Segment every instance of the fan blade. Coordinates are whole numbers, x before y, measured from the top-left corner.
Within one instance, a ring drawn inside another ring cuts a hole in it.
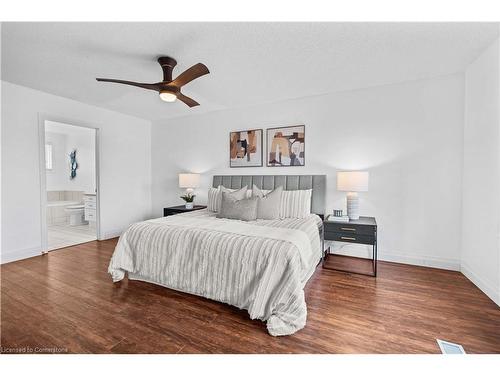
[[[191,98],[186,96],[181,93],[178,93],[177,96],[178,99],[186,104],[190,107],[198,106],[200,104]]]
[[[141,83],[129,81],[110,79],[100,78],[96,78],[97,81],[102,82],[109,82],[122,84],[134,86],[142,88],[156,91],[160,91],[160,87],[156,84]]]
[[[195,79],[204,75],[208,74],[209,72],[208,68],[202,63],[198,63],[191,67],[186,70],[173,80],[170,84],[177,86],[179,88]]]

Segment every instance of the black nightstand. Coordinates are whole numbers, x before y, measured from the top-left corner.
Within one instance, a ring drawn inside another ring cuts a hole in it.
[[[188,209],[183,205],[178,205],[180,206],[175,206],[164,208],[164,217],[182,213],[194,211],[204,209],[208,207],[204,205],[194,205],[193,209]]]
[[[327,261],[329,256],[329,248],[326,249],[323,260],[323,268],[361,274],[372,276],[376,277],[377,271],[377,224],[374,217],[362,217],[357,220],[351,220],[347,223],[324,220],[324,240],[333,241],[339,241],[349,243],[365,244],[372,245],[372,252],[371,265],[372,273],[364,272],[352,271],[348,269],[327,265]],[[344,258],[350,258],[352,257],[338,256]]]

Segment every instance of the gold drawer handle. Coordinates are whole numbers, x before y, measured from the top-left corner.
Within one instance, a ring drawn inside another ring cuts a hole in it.
[[[339,229],[347,231],[354,231],[355,233],[356,229],[354,228],[348,228],[342,227]]]
[[[346,240],[356,240],[356,238],[352,237],[342,237],[344,236],[340,237],[341,239]]]

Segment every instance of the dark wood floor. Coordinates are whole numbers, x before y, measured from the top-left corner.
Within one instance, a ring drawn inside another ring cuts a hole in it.
[[[379,262],[379,274],[377,278],[326,270],[319,267],[305,289],[308,311],[307,327],[292,336],[274,337],[268,335],[263,322],[250,320],[246,312],[227,305],[142,282],[125,280],[117,284],[112,283],[106,271],[116,240],[84,244],[52,252],[48,255],[11,263],[1,266],[1,345],[3,350],[15,348],[50,348],[77,353],[351,353],[439,353],[435,338],[461,343],[468,353],[500,353],[500,309],[460,273],[384,262]]]

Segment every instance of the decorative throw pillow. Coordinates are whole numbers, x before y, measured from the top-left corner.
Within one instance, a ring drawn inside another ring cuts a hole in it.
[[[238,190],[234,189],[230,189],[220,185],[216,188],[209,188],[208,194],[208,198],[207,207],[209,211],[214,212],[218,212],[221,202],[222,192],[234,193],[238,199],[244,199],[247,195],[247,188],[246,186]]]
[[[232,193],[222,192],[221,197],[221,202],[220,209],[217,214],[217,218],[235,219],[236,220],[251,221],[256,220],[257,216],[257,197],[239,199]]]
[[[227,188],[221,185],[219,187],[220,190],[217,199],[217,212],[221,211],[220,210],[221,202],[223,193],[226,193],[237,200],[240,200],[245,198],[246,196],[247,188],[246,186],[238,190],[232,189]]]
[[[311,206],[312,188],[307,190],[293,190],[283,191],[281,195],[280,214],[280,218],[305,218],[310,214],[311,210]]]
[[[258,198],[257,209],[257,219],[266,219],[271,220],[280,218],[280,213],[281,197],[283,190],[283,186],[280,186],[269,192],[265,193],[255,185],[253,185],[252,192],[252,196]]]

